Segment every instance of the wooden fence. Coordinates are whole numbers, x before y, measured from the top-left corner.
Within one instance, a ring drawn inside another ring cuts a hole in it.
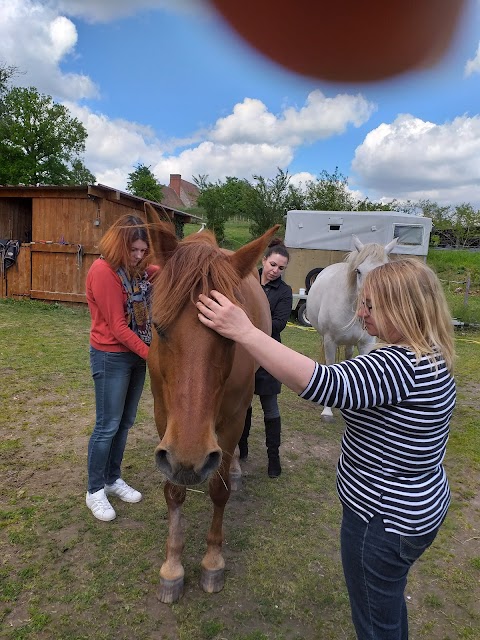
[[[4,271],[1,281],[0,297],[20,298],[25,297],[36,299],[75,303],[86,303],[85,288],[85,281],[87,272],[93,261],[99,254],[98,248],[71,244],[31,242],[22,244],[14,265]]]

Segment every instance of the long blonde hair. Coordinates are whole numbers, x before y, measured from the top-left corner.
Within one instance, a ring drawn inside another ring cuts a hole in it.
[[[418,361],[423,356],[429,357],[434,365],[438,356],[443,356],[448,370],[452,373],[455,355],[453,323],[441,284],[435,273],[425,264],[418,259],[405,257],[377,267],[368,273],[359,296],[357,312],[361,309],[367,291],[378,332],[382,338],[388,335],[388,326],[394,326],[403,338],[398,343],[410,348],[415,354]]]

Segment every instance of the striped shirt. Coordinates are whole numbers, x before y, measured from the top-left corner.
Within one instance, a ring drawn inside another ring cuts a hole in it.
[[[317,364],[309,384],[300,396],[320,404],[339,408],[347,425],[342,440],[341,454],[337,467],[337,489],[341,501],[367,522],[377,513],[382,516],[386,531],[407,536],[423,535],[435,529],[441,524],[450,503],[450,491],[443,463],[449,432],[449,423],[455,403],[455,383],[442,358],[438,358],[436,369],[425,356],[417,365],[415,354],[403,347],[388,346],[340,363],[328,366]]]

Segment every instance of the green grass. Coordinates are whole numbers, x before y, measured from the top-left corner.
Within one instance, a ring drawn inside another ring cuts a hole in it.
[[[88,360],[89,319],[86,310],[32,302],[0,301],[0,367],[6,374],[0,387],[2,504],[0,511],[0,638],[7,640],[51,638],[69,640],[127,639],[204,640],[354,640],[339,554],[340,505],[335,490],[335,468],[343,426],[338,414],[332,424],[320,423],[320,410],[284,388],[281,394],[283,475],[275,482],[267,477],[263,427],[259,402],[255,397],[249,460],[246,464],[242,490],[232,495],[226,510],[225,531],[226,585],[219,595],[204,594],[198,585],[211,509],[208,494],[188,492],[184,510],[187,535],[183,557],[186,575],[185,595],[179,603],[168,607],[157,600],[159,568],[163,560],[167,528],[167,516],[161,481],[154,467],[153,452],[156,442],[152,402],[147,383],[136,424],[130,435],[124,462],[125,475],[141,488],[145,499],[137,505],[115,504],[119,517],[108,525],[94,520],[84,505],[86,448],[94,417],[93,392]],[[473,639],[480,624],[480,559],[478,555],[480,455],[478,420],[480,332],[457,332],[458,363],[457,376],[459,402],[455,412],[446,460],[454,501],[438,539],[413,570],[408,586],[412,635],[418,640]],[[320,351],[317,333],[291,324],[283,334],[285,344],[316,358]]]
[[[442,282],[448,303],[453,317],[463,322],[471,324],[480,324],[480,253],[467,251],[431,249],[428,255],[427,262],[435,271]],[[470,280],[470,289],[469,294],[466,298],[466,284],[468,276]]]
[[[235,250],[252,240],[252,238],[249,230],[250,222],[246,220],[241,220],[239,221],[226,223],[225,232],[225,237],[224,246],[229,249]],[[186,224],[184,227],[184,235],[187,236],[198,231],[201,225],[193,224]]]
[[[470,273],[471,278],[478,282],[480,278],[480,253],[467,251],[454,250],[429,249],[428,262],[431,267],[435,269],[439,276],[447,275],[449,279],[456,277],[460,280],[465,280],[467,273]]]

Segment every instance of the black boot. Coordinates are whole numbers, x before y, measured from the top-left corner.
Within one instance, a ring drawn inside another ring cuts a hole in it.
[[[280,476],[282,470],[281,467],[279,455],[279,448],[281,441],[281,421],[280,417],[270,419],[264,419],[265,427],[266,442],[268,458],[268,474],[271,479]]]
[[[249,407],[246,414],[245,422],[243,431],[242,435],[238,444],[239,448],[239,458],[242,460],[246,460],[248,457],[248,439],[250,431],[251,425],[252,411],[252,407]]]

